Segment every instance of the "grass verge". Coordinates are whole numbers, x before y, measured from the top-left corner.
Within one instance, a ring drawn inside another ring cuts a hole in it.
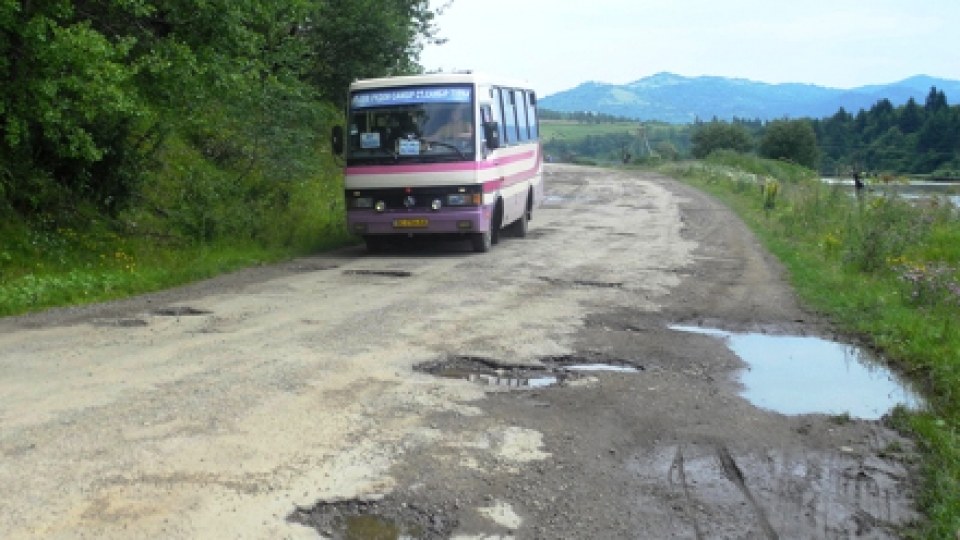
[[[738,213],[789,270],[795,288],[806,303],[832,320],[845,331],[868,342],[924,391],[929,407],[925,412],[898,411],[894,418],[898,427],[912,431],[923,456],[923,484],[918,505],[927,518],[907,535],[919,538],[956,538],[960,533],[960,300],[960,217],[956,208],[937,199],[920,202],[903,199],[881,185],[873,185],[864,193],[855,196],[849,187],[824,185],[811,171],[790,164],[730,153],[718,153],[701,162],[667,164],[659,170],[716,196]]]
[[[104,226],[88,225],[81,230],[59,227],[48,229],[38,225],[8,224],[0,228],[5,241],[0,247],[0,316],[9,316],[55,307],[105,301],[168,288],[250,266],[278,261],[343,245],[353,242],[341,224],[331,222],[314,228],[314,235],[283,241],[220,238],[202,242],[173,237],[161,238],[133,233],[117,233]]]

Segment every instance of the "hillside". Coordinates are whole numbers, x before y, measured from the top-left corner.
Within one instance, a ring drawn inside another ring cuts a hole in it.
[[[690,123],[697,119],[709,120],[714,117],[727,120],[737,118],[769,120],[786,117],[824,117],[832,115],[841,107],[852,112],[870,107],[880,99],[887,98],[896,106],[906,103],[911,96],[921,105],[932,87],[936,87],[948,96],[960,95],[960,81],[946,80],[920,75],[889,84],[865,86],[851,89],[839,89],[800,83],[771,84],[741,79],[712,76],[686,77],[668,73],[660,73],[623,85],[594,82],[586,82],[574,88],[541,98],[542,108],[563,112],[589,111],[645,120],[658,120],[673,123]]]

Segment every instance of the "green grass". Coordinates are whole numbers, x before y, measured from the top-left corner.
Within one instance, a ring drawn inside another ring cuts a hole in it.
[[[342,183],[332,174],[327,180],[306,181],[285,187],[288,198],[275,201],[262,197],[246,201],[221,197],[205,207],[180,205],[175,216],[173,211],[158,213],[143,207],[135,208],[116,218],[108,219],[88,209],[79,208],[76,215],[39,218],[29,223],[9,216],[0,222],[0,316],[10,316],[55,307],[110,300],[175,286],[248,266],[278,261],[356,241],[346,231],[343,214]],[[207,224],[203,230],[189,227],[193,222]]]
[[[201,244],[163,241],[153,238],[89,230],[81,232],[61,229],[46,235],[22,228],[20,238],[28,240],[27,245],[20,242],[6,244],[0,257],[0,301],[0,316],[14,315],[59,306],[75,305],[110,300],[171,287],[206,278],[245,267],[288,259],[295,256],[343,245],[352,241],[344,232],[329,232],[308,243],[271,245],[251,240],[240,241],[223,239]]]
[[[960,226],[956,210],[944,204],[916,204],[879,191],[855,198],[848,191],[822,184],[813,172],[791,164],[722,152],[702,162],[670,163],[660,169],[720,198],[740,215],[788,269],[796,289],[805,301],[852,335],[861,337],[882,353],[886,359],[923,389],[930,408],[924,412],[897,411],[896,425],[911,430],[923,455],[923,486],[918,505],[928,518],[909,535],[924,538],[955,538],[960,530],[960,311]]]

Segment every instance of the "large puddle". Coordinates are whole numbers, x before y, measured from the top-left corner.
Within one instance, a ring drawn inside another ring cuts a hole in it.
[[[900,404],[915,410],[922,407],[922,398],[867,352],[854,346],[812,337],[784,336],[753,333],[734,333],[715,329],[678,325],[669,327],[674,330],[709,335],[722,339],[748,366],[739,376],[745,388],[740,394],[758,407],[789,415],[810,414],[848,415],[865,419],[878,419]]]

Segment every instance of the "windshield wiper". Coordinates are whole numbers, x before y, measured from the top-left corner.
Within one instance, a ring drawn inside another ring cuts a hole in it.
[[[388,155],[394,159],[395,160],[399,159],[399,154],[387,147],[383,146],[379,147],[375,149],[377,150]]]
[[[447,148],[453,149],[458,155],[460,159],[466,159],[466,155],[463,153],[459,147],[453,144],[441,141],[434,140],[430,139],[421,139],[421,141],[430,145],[435,145]]]

